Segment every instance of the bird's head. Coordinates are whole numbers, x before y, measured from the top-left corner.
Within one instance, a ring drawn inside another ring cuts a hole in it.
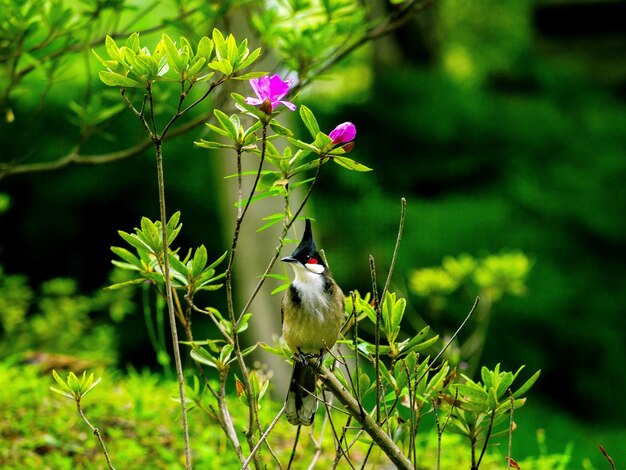
[[[291,256],[288,256],[281,259],[282,262],[292,263],[294,270],[305,269],[311,273],[320,274],[324,273],[326,267],[313,239],[310,220],[306,219],[305,231],[299,245],[294,251]]]

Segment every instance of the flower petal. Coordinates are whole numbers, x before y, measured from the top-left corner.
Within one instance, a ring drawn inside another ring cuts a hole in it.
[[[261,101],[262,102],[263,101],[262,92],[264,79],[267,80],[267,77],[259,77],[261,78],[256,78],[249,81],[250,85],[254,92]]]
[[[297,107],[294,103],[287,101],[278,101],[290,110],[293,111],[295,111]]]
[[[337,126],[329,135],[334,145],[349,142],[355,139],[356,133],[356,129],[355,125],[350,122],[345,122]]]
[[[274,103],[278,102],[282,98],[289,92],[290,87],[293,82],[292,80],[284,81],[281,79],[279,75],[276,74],[269,78],[268,83],[268,98]]]
[[[263,103],[264,102],[260,99],[251,97],[247,97],[245,100],[245,103],[255,106],[257,106]]]

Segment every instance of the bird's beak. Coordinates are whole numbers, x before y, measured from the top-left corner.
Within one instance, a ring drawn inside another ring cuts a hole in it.
[[[288,256],[281,259],[281,262],[285,262],[290,263],[297,262],[297,261],[294,257],[290,256]]]

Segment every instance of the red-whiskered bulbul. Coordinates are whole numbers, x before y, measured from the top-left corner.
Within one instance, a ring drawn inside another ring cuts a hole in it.
[[[293,372],[285,405],[285,413],[289,422],[294,425],[311,425],[317,408],[316,384],[317,380],[316,369],[325,352],[335,344],[343,321],[344,311],[344,294],[332,277],[317,249],[312,235],[311,222],[307,219],[304,233],[300,243],[291,256],[284,257],[281,261],[290,263],[295,273],[295,278],[284,295],[281,308],[283,336],[289,348],[294,354]]]

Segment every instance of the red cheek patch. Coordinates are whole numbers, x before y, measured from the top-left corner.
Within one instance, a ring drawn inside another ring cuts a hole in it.
[[[310,258],[312,259],[308,260],[306,264],[318,264],[318,260],[315,258]]]

